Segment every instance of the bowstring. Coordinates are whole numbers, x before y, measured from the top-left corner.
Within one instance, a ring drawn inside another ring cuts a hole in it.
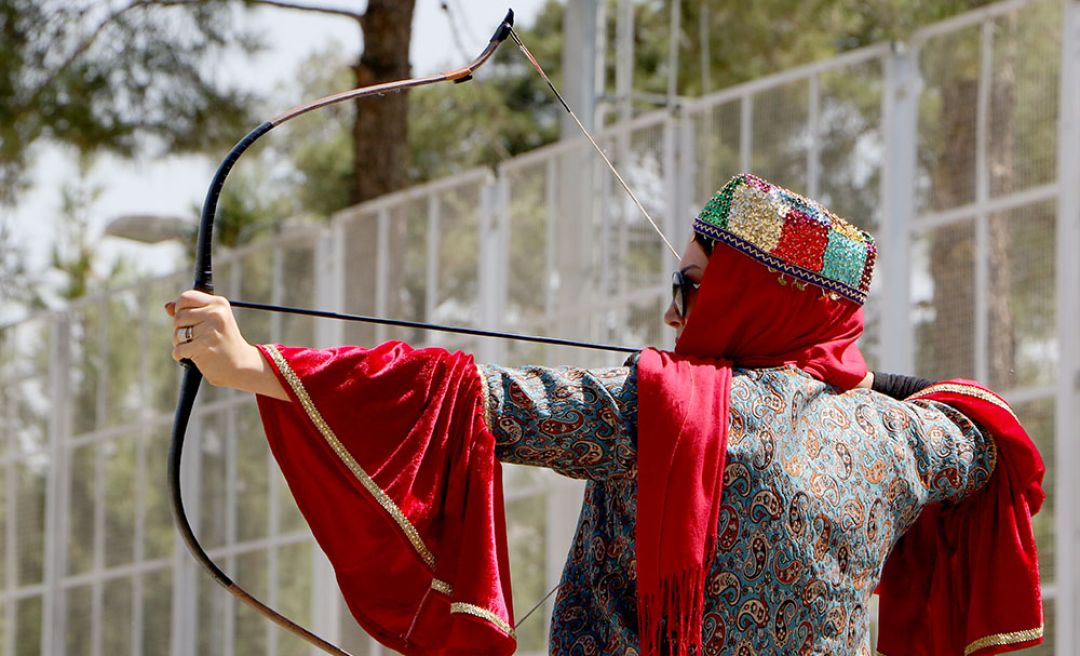
[[[553,93],[618,181],[676,259],[680,260],[680,255],[666,237],[661,229],[596,141],[564,99],[542,67],[526,46],[515,30],[511,28],[510,35],[515,43],[533,67],[547,84]],[[557,584],[514,625],[516,630],[557,591],[561,584]]]
[[[511,28],[510,33],[513,40],[554,94],[599,155],[640,211],[648,221],[674,256],[676,260],[680,260],[680,255],[666,237],[661,229],[632,190],[593,137],[567,103],[537,60],[528,49],[515,30]]]
[[[561,587],[561,584],[557,584],[537,603],[514,625],[514,629],[516,630],[537,610]]]

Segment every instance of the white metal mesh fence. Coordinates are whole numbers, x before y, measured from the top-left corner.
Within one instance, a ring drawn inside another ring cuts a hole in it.
[[[936,378],[964,376],[986,380],[1011,400],[1048,461],[1048,502],[1035,521],[1047,601],[1048,642],[1037,653],[1071,653],[1072,643],[1055,642],[1055,616],[1076,617],[1080,582],[1057,575],[1075,556],[1076,502],[1053,495],[1061,462],[1079,464],[1061,415],[1072,395],[1077,363],[1059,356],[1076,352],[1058,318],[1080,289],[1064,285],[1057,239],[1079,216],[1067,216],[1080,181],[1059,178],[1059,135],[1080,116],[1059,116],[1060,80],[1080,68],[1065,55],[1063,33],[1080,23],[1080,8],[1053,0],[1013,1],[921,31],[904,47],[874,47],[750,83],[616,126],[601,135],[602,145],[678,248],[687,236],[692,211],[733,174],[746,169],[813,196],[880,237],[883,254],[870,304],[864,348],[874,365]],[[178,377],[169,355],[169,327],[159,303],[186,285],[186,273],[83,299],[71,308],[0,329],[0,656],[39,654],[141,655],[154,654],[301,654],[309,649],[236,603],[193,566],[173,533],[163,482],[166,444]],[[673,259],[583,141],[560,143],[504,163],[495,172],[473,171],[343,211],[326,229],[292,232],[218,258],[218,289],[235,298],[633,345],[670,345],[660,319]],[[266,447],[251,398],[204,387],[193,421],[184,478],[193,525],[210,552],[241,585],[359,655],[384,653],[356,629]],[[558,575],[576,516],[580,487],[542,471],[507,466],[508,514],[516,606],[521,613],[548,591]],[[618,364],[614,355],[238,311],[240,324],[250,340],[299,344],[366,343],[392,338],[467,350],[503,364]],[[522,652],[543,652],[546,623],[534,618],[518,632]]]

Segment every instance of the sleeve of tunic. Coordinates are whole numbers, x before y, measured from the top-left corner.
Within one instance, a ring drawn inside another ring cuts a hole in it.
[[[993,440],[965,415],[948,405],[934,401],[912,401],[916,414],[925,424],[922,448],[916,455],[917,461],[927,461],[926,471],[933,472],[928,484],[929,502],[955,502],[979,490],[987,483],[996,463],[996,450]]]
[[[903,470],[900,480],[905,481],[907,490],[900,491],[899,497],[914,496],[912,505],[900,504],[894,508],[900,511],[901,526],[906,527],[917,518],[919,509],[929,503],[955,503],[981,489],[989,480],[996,466],[996,447],[991,437],[969,418],[947,404],[928,400],[889,402],[883,417],[886,430],[894,435],[894,448],[906,448],[912,457],[902,457],[895,461]]]
[[[545,467],[572,478],[598,480],[635,477],[636,471],[637,378],[636,359],[626,366],[594,369],[529,367],[507,368],[486,364],[478,365],[485,388],[488,421],[496,440],[496,455],[502,462]]]

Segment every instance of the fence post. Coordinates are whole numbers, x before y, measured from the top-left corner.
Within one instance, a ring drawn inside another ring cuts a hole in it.
[[[389,253],[391,240],[390,235],[390,211],[384,207],[379,209],[377,214],[376,241],[375,288],[375,316],[386,317],[389,305]],[[375,343],[377,344],[387,341],[388,333],[387,326],[378,324],[375,328]]]
[[[478,293],[478,325],[484,329],[501,330],[504,324],[502,317],[507,305],[508,251],[508,227],[507,184],[503,173],[496,179],[487,181],[480,187],[478,275],[479,288]],[[505,341],[496,339],[485,338],[477,340],[475,352],[477,359],[482,362],[502,362],[505,352]]]
[[[1056,654],[1079,654],[1076,644],[1080,636],[1080,542],[1080,520],[1075,505],[1080,493],[1080,479],[1074,474],[1080,466],[1080,443],[1076,435],[1076,427],[1080,421],[1080,336],[1076,333],[1080,320],[1080,172],[1080,0],[1063,0],[1062,15],[1058,160],[1057,270],[1056,287],[1058,308],[1057,331],[1060,348],[1059,375],[1055,407],[1055,438],[1056,470],[1054,495],[1056,548],[1055,577],[1056,596],[1054,624]]]
[[[326,229],[320,230],[313,245],[314,289],[314,307],[341,312],[346,311],[346,229],[344,220],[335,218]],[[311,628],[315,633],[336,644],[342,644],[342,601],[333,567],[323,551],[312,541],[310,565],[311,571],[310,608]],[[345,322],[322,320],[314,323],[314,347],[329,347],[345,343]],[[272,487],[272,500],[277,497],[279,486],[286,485],[279,476]],[[308,652],[313,656],[322,652],[312,647]],[[278,535],[276,530],[270,534]]]
[[[321,231],[314,245],[314,277],[315,307],[341,312],[347,312],[345,291],[346,283],[346,233],[344,221],[334,220],[327,229]],[[327,347],[344,344],[346,340],[344,322],[336,321],[317,321],[314,325],[314,346]]]
[[[887,371],[910,373],[914,372],[914,345],[910,314],[910,279],[911,227],[914,216],[918,107],[921,84],[918,71],[918,51],[898,42],[885,61],[885,91],[883,97],[883,116],[885,139],[885,160],[882,167],[882,193],[884,213],[881,234],[882,255],[879,265],[883,285],[881,321],[881,368]]]
[[[45,656],[64,653],[66,615],[61,583],[66,567],[66,542],[68,514],[69,509],[66,503],[68,496],[66,447],[71,428],[70,378],[71,342],[71,316],[69,312],[58,312],[49,318],[50,343],[49,350],[48,388],[56,411],[50,413],[48,425],[48,450],[49,462],[46,480],[43,532],[44,545],[42,615],[41,653]],[[18,572],[12,571],[7,576],[17,576]],[[17,632],[17,627],[11,626],[10,631]]]

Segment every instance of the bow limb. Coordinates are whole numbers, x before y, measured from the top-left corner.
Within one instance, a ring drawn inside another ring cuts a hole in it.
[[[436,75],[373,85],[326,97],[287,111],[260,125],[238,142],[219,166],[213,178],[203,205],[197,242],[194,288],[209,293],[213,292],[212,257],[212,232],[218,201],[226,178],[239,157],[259,138],[280,124],[308,112],[331,104],[372,95],[379,95],[446,81],[464,82],[492,56],[500,43],[509,36],[513,22],[512,9],[503,20],[482,53],[467,66]],[[203,376],[193,363],[186,361],[174,422],[168,460],[168,484],[172,509],[177,529],[196,561],[208,570],[213,579],[231,593],[265,617],[313,645],[335,656],[350,656],[346,652],[293,622],[258,600],[230,579],[213,561],[199,543],[187,517],[182,499],[180,471],[183,445],[192,410]]]
[[[194,534],[183,505],[180,484],[180,464],[185,433],[195,399],[203,376],[196,367],[192,366],[185,369],[176,413],[173,433],[168,456],[168,483],[174,519],[181,536],[198,562],[205,567],[216,582],[265,617],[291,633],[335,656],[350,656],[348,653],[295,623],[253,597],[244,589],[229,578],[213,561],[202,548]]]

